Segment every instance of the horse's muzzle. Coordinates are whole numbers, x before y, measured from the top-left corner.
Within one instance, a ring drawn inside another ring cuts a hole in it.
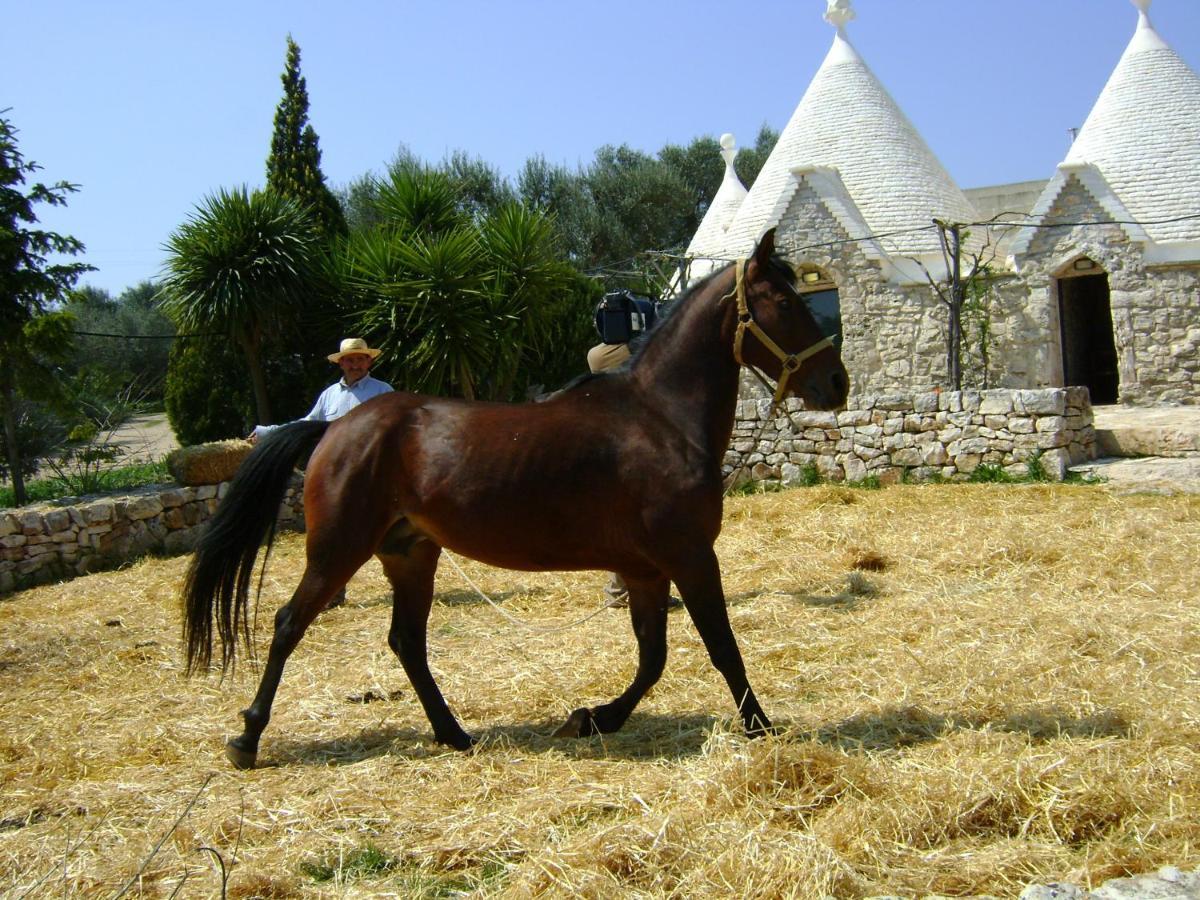
[[[832,372],[825,371],[805,379],[799,384],[796,393],[804,400],[806,407],[818,410],[833,410],[842,408],[845,404],[849,390],[849,378],[844,366],[839,364]]]

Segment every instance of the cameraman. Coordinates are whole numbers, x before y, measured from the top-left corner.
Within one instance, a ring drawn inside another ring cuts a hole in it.
[[[630,342],[644,335],[657,320],[659,304],[647,298],[636,295],[626,289],[606,293],[596,309],[595,322],[602,342],[590,349],[587,355],[587,362],[591,373],[598,373],[619,366],[631,357]]]

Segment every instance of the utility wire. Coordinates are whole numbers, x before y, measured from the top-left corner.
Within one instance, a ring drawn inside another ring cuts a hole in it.
[[[991,220],[983,222],[959,223],[963,228],[987,227],[1047,228],[1085,227],[1115,225],[1146,226],[1172,224],[1185,221],[1200,220],[1200,212],[1171,218],[1139,221],[1135,220],[1107,220],[1087,222],[1011,222]],[[638,255],[600,265],[587,270],[583,274],[588,277],[609,279],[617,277],[636,277],[646,273],[629,268],[643,255],[681,262],[685,260],[703,260],[725,263],[737,261],[731,257],[703,256],[692,257],[669,251],[646,251]],[[844,245],[883,241],[896,236],[938,230],[938,224],[896,230],[854,238],[840,239],[797,247],[798,252]],[[170,335],[128,335],[82,331],[73,331],[75,335],[140,340],[173,340],[181,338],[222,337],[222,333],[197,333]],[[1005,212],[1000,216],[1026,216],[1033,217],[1031,213]]]
[[[1009,222],[991,220],[983,222],[959,223],[963,228],[987,227],[1048,228],[1081,227],[1116,225],[1148,226],[1170,224],[1185,221],[1200,220],[1200,213],[1155,220],[1108,220],[1081,222]],[[881,241],[895,236],[936,230],[939,225],[923,226],[854,238],[849,238],[811,244],[797,248],[798,252],[835,246]],[[647,251],[656,256],[673,260],[700,259],[715,262],[736,262],[734,257],[703,256],[690,257],[671,253],[667,251]],[[1025,213],[1002,213],[1002,215],[1033,215]]]
[[[181,338],[212,337],[223,337],[223,333],[194,333],[167,335],[144,335],[107,333],[73,330],[72,333],[79,336],[85,336],[142,340],[173,340]]]

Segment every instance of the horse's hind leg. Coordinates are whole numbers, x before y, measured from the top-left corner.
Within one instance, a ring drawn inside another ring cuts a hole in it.
[[[337,581],[319,573],[310,561],[297,588],[289,602],[279,609],[274,619],[274,632],[267,661],[258,689],[250,706],[242,712],[245,727],[242,734],[228,741],[226,747],[226,756],[234,766],[240,769],[253,768],[256,761],[260,737],[269,722],[272,704],[280,682],[286,661],[300,641],[310,624],[345,580]]]
[[[402,664],[432,726],[436,740],[460,750],[467,750],[476,742],[462,728],[446,703],[428,667],[427,654],[427,624],[432,602],[435,573],[441,550],[439,546],[425,539],[412,539],[410,534],[395,527],[377,554],[393,587],[393,611],[388,643]]]
[[[665,665],[667,653],[666,630],[670,582],[666,577],[647,582],[628,580],[630,613],[639,651],[638,667],[632,683],[620,696],[608,703],[591,709],[581,708],[572,712],[566,723],[555,732],[555,737],[576,737],[615,732],[623,725],[645,694],[660,678]]]
[[[674,579],[680,589],[683,601],[704,643],[713,664],[724,677],[736,703],[747,734],[752,737],[762,736],[772,730],[771,724],[749,685],[743,660],[730,624],[721,582],[719,564],[712,548],[705,548],[703,554],[681,569]]]

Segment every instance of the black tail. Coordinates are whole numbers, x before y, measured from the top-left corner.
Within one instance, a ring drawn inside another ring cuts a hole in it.
[[[199,540],[184,582],[182,597],[185,615],[183,633],[186,650],[186,673],[207,669],[211,664],[214,611],[221,644],[221,663],[223,673],[233,667],[238,636],[251,650],[250,623],[247,611],[249,586],[259,548],[266,539],[268,554],[274,537],[277,514],[295,464],[302,454],[316,445],[330,423],[302,421],[285,426],[263,438],[242,463],[216,513]]]

